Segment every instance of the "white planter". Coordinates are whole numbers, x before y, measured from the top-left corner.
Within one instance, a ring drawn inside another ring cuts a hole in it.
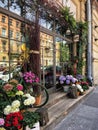
[[[63,88],[64,92],[68,92],[69,86],[63,86]]]
[[[36,124],[35,122],[34,128],[30,129],[27,125],[26,127],[26,130],[40,130],[40,125],[38,121]]]

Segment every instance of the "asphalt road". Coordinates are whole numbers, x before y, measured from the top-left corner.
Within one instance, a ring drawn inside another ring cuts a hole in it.
[[[81,103],[61,121],[61,123],[60,123],[56,126],[54,130],[98,130],[98,87],[96,87],[92,93]]]

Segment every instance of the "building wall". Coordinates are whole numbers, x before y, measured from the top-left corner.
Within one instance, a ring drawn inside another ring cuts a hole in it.
[[[95,0],[92,4],[92,57],[93,71],[92,69],[93,73],[94,84],[98,84],[98,2],[96,1],[95,3]],[[97,26],[96,28],[94,27]]]

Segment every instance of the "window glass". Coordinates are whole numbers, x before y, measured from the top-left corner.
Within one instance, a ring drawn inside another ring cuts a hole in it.
[[[4,16],[2,16],[2,23],[5,23],[6,17]]]
[[[6,28],[2,28],[2,36],[5,37],[6,37]]]

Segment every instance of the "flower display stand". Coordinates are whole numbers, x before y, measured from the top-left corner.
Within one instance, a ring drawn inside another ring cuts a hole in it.
[[[31,129],[27,126],[26,125],[26,130],[36,130],[40,130],[40,125],[38,121],[37,123],[35,123],[34,127]]]

